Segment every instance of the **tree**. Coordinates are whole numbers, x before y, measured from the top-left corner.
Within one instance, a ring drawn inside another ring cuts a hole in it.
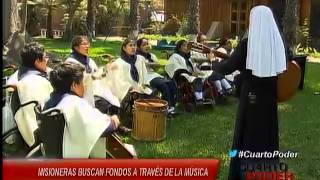
[[[285,40],[288,46],[292,51],[296,45],[297,41],[298,24],[299,20],[298,13],[298,0],[286,0],[285,14],[284,15],[282,23],[283,25],[283,31]]]
[[[140,0],[130,0],[130,12],[129,16],[131,29],[130,38],[135,39],[137,40],[140,29],[140,21],[139,6]]]
[[[47,19],[46,23],[47,22],[46,26],[47,28],[47,32],[46,34],[47,38],[53,38],[52,25],[52,18],[53,4],[54,0],[46,0],[46,6],[48,10]]]
[[[190,34],[196,34],[201,31],[200,30],[199,12],[200,7],[199,2],[199,0],[189,0],[188,10],[187,17],[187,24],[188,28],[187,33]]]
[[[88,0],[87,7],[87,26],[89,38],[91,39],[95,38],[95,30],[96,14],[96,0]]]
[[[60,7],[61,7],[61,0],[29,0],[29,3],[31,3],[31,2],[38,7],[40,7],[45,10],[47,14],[46,19],[46,27],[47,31],[46,36],[48,38],[53,38],[52,24],[53,20],[53,14],[52,16],[53,11]]]
[[[8,43],[8,42],[10,38],[14,33],[20,29],[19,27],[21,22],[18,14],[18,7],[17,0],[8,0],[6,1],[2,1],[3,7],[3,29],[4,27],[3,42],[4,44]]]
[[[21,20],[19,16],[18,9],[18,4],[17,0],[5,0],[7,1],[2,1],[4,9],[3,8],[4,14],[3,19],[4,35],[3,40],[4,46],[3,51],[4,65],[7,64],[16,64],[16,65],[20,63],[20,57],[19,53],[24,44],[24,37],[21,31]]]
[[[73,35],[73,26],[74,16],[77,9],[79,7],[82,0],[67,0],[66,5],[67,3],[68,16],[68,20],[66,26],[65,32],[63,38],[66,40],[70,41],[72,39]]]
[[[22,5],[21,21],[21,25],[20,30],[22,34],[26,37],[26,31],[27,19],[28,7],[27,0],[23,0]]]

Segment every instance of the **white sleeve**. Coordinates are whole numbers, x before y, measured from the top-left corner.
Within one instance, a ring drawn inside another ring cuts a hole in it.
[[[165,66],[165,70],[171,79],[172,78],[173,78],[175,71],[179,69],[185,69],[187,68],[182,65],[181,64],[181,63],[178,56],[176,54],[172,54],[174,55],[170,56],[169,61],[168,59],[169,63]]]
[[[159,63],[159,61],[155,54],[151,53],[151,58],[154,62]]]
[[[139,85],[141,85],[145,84],[145,81],[147,74],[146,62],[145,62],[144,58],[143,58],[140,56],[138,56],[136,64],[135,64],[138,71],[139,77]]]
[[[8,85],[17,85],[18,81],[18,70],[14,72],[9,78],[6,83]]]
[[[89,64],[92,70],[95,72],[98,70],[98,67],[94,60],[90,58]]]

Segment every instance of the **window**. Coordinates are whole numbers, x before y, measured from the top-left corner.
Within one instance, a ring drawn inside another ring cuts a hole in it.
[[[240,36],[244,34],[248,25],[249,12],[250,4],[250,0],[246,0],[238,1],[240,0],[235,0],[231,2],[231,10],[230,15],[231,19],[230,24],[231,33],[234,35],[238,35]]]

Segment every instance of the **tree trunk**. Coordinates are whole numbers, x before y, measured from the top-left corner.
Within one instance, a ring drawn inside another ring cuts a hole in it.
[[[90,39],[94,39],[95,37],[95,18],[96,8],[95,10],[96,1],[94,0],[88,0],[87,7],[87,26],[88,34]]]
[[[52,0],[50,0],[50,2],[48,4],[48,8],[47,23],[47,38],[49,38],[53,39],[52,23],[52,17],[53,19],[52,14],[53,7]]]
[[[69,41],[72,40],[73,36],[73,24],[75,12],[79,6],[82,0],[77,0],[74,4],[72,0],[68,0],[68,8],[69,18],[67,23],[66,26],[65,32],[63,38],[64,39]]]
[[[283,31],[285,40],[288,46],[292,51],[296,45],[297,41],[298,24],[299,20],[298,13],[298,0],[286,0],[285,15],[284,13],[283,22]]]
[[[73,24],[74,14],[69,14],[69,19],[66,25],[66,29],[64,35],[64,39],[69,41],[72,40],[73,36]]]
[[[140,19],[139,8],[139,4],[140,0],[130,0],[130,14],[131,32],[129,36],[129,38],[133,39],[137,39],[139,34],[140,28]]]
[[[2,1],[2,10],[3,14],[2,18],[3,36],[3,46],[7,42],[11,34],[13,34],[14,30],[12,29],[18,29],[15,27],[13,27],[13,25],[17,26],[16,23],[16,21],[14,21],[14,24],[11,24],[11,19],[14,18],[14,15],[12,14],[11,5],[13,2],[8,0],[6,1]]]
[[[1,2],[5,4],[3,4],[6,9],[4,9],[4,12],[9,11],[9,16],[7,17],[3,17],[4,19],[5,35],[3,40],[4,46],[3,50],[4,66],[7,64],[13,64],[17,65],[21,62],[20,57],[20,53],[19,53],[24,44],[24,37],[20,30],[21,25],[21,21],[18,13],[18,9],[17,0],[7,0]]]
[[[22,34],[25,36],[26,32],[27,16],[27,0],[23,0],[22,8],[21,21],[21,25],[20,29]]]
[[[187,21],[188,30],[187,33],[190,34],[196,34],[201,31],[200,30],[199,12],[199,0],[189,0],[188,10]]]

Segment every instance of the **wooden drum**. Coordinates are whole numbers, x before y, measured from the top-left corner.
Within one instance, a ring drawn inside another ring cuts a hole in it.
[[[135,101],[134,100],[133,115],[133,126],[132,137],[137,140],[150,141],[159,141],[163,140],[166,136],[166,119],[168,107],[168,103],[166,101],[158,99],[140,99]]]

